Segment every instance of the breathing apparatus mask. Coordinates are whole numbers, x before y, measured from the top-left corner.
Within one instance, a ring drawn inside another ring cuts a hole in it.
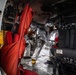
[[[45,24],[46,31],[50,31],[51,30],[52,31],[54,26],[53,22],[49,21],[48,20]]]

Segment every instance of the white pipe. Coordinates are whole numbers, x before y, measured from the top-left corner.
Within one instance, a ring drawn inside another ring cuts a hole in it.
[[[1,32],[2,20],[4,11],[7,0],[0,0],[0,9],[2,12],[0,16],[0,30]]]

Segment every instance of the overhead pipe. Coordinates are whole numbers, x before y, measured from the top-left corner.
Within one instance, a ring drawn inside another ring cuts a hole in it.
[[[61,0],[59,1],[55,2],[57,3],[52,4],[52,6],[57,5],[55,4],[61,3],[67,0]]]
[[[31,4],[35,1],[37,0],[30,0],[30,4]],[[28,1],[29,0],[27,0],[27,1]]]
[[[51,19],[55,18],[59,15],[55,14],[51,16],[50,19]]]

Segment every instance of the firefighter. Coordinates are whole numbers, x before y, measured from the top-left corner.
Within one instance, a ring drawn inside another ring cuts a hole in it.
[[[57,25],[52,23],[51,21],[47,21],[45,25],[47,28],[46,27],[47,31],[47,41],[50,42],[54,42],[53,46],[56,48],[58,47],[59,36],[58,27]]]
[[[54,46],[55,48],[58,43],[58,39],[59,35],[58,31],[57,26],[52,23],[51,21],[47,21],[45,25],[45,27],[47,34],[45,43],[42,48],[41,50],[36,50],[33,55],[32,58],[32,63],[35,64],[36,64],[37,68],[42,69],[47,72],[48,70],[48,66],[51,61],[51,59],[49,59],[53,56],[51,52],[52,51],[50,51],[53,46]],[[38,55],[38,59],[37,57]],[[41,65],[42,67],[40,67]],[[43,65],[44,66],[42,66],[42,65]]]

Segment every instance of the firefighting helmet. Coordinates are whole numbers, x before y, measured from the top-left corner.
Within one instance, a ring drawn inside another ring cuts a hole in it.
[[[47,22],[46,20],[45,26],[48,27],[53,27],[54,26],[53,22],[48,20]]]

